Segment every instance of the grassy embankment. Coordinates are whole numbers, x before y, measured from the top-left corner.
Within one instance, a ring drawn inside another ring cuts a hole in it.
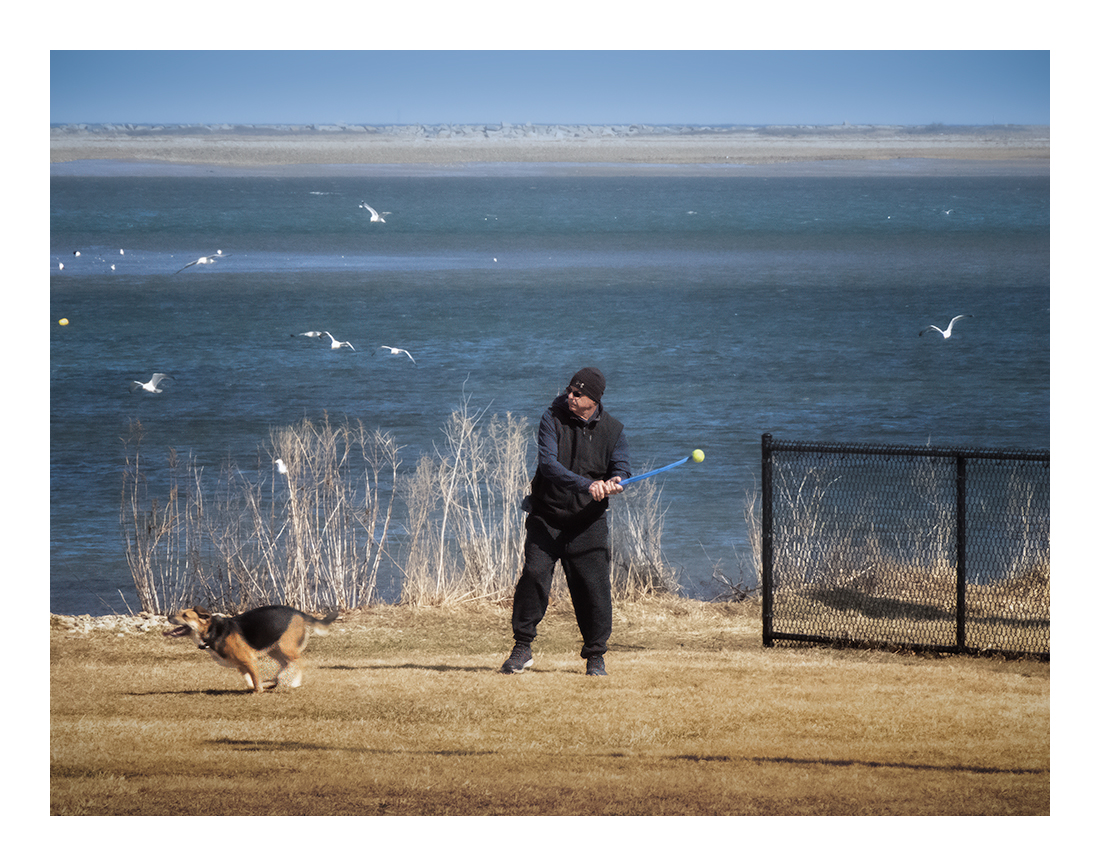
[[[238,815],[290,814],[521,815],[1044,815],[1050,810],[1049,665],[1041,662],[800,648],[762,649],[758,603],[720,604],[661,597],[619,604],[607,678],[586,678],[568,600],[555,602],[536,647],[536,667],[520,677],[495,673],[510,647],[507,607],[487,604],[452,607],[376,606],[349,614],[306,651],[304,686],[255,696],[244,693],[242,680],[186,643],[161,637],[161,619],[151,619],[148,631],[73,630],[73,621],[55,617],[51,630],[51,815]]]

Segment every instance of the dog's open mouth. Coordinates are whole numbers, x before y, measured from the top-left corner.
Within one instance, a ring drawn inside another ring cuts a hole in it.
[[[167,637],[185,637],[189,635],[191,631],[190,626],[183,625],[171,630],[163,632],[163,635]]]

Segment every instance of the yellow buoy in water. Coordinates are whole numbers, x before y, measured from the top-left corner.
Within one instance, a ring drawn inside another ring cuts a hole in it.
[[[69,324],[69,320],[67,318],[63,318],[59,320],[59,325],[63,326],[67,326]]]

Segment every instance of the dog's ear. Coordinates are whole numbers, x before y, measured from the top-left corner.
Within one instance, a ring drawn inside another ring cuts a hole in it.
[[[213,616],[209,611],[199,605],[194,608],[195,613],[199,616],[200,619],[209,619]]]

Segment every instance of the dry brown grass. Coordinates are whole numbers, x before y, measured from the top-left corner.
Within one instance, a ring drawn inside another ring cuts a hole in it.
[[[814,649],[762,649],[758,603],[720,605],[667,597],[619,605],[606,679],[584,677],[575,624],[567,604],[554,605],[536,645],[536,667],[521,677],[495,673],[510,646],[507,608],[498,605],[449,609],[383,606],[352,613],[310,645],[303,688],[250,697],[237,674],[215,665],[189,643],[166,641],[155,626],[147,632],[73,631],[71,621],[55,617],[51,631],[51,815],[497,815],[1046,815],[1050,809],[1049,664],[1036,662]]]

